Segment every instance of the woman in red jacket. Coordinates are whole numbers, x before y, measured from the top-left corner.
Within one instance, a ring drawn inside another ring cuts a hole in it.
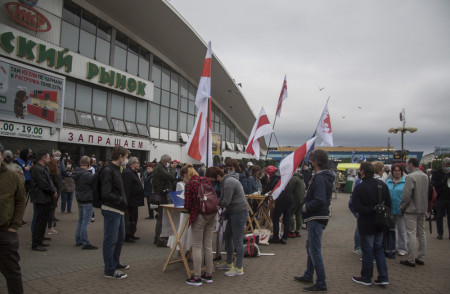
[[[216,213],[205,215],[199,213],[200,206],[197,196],[200,183],[205,183],[213,187],[209,179],[199,176],[192,165],[187,165],[181,169],[180,176],[186,184],[185,187],[185,207],[188,211],[190,215],[189,223],[192,230],[192,246],[194,270],[194,275],[185,281],[188,285],[201,286],[202,284],[202,280],[209,284],[213,282],[212,277],[213,262],[212,243],[213,230],[216,222]],[[201,276],[202,254],[202,249],[204,253],[206,270],[205,273]]]

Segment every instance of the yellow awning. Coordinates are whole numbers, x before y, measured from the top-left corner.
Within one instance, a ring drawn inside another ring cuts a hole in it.
[[[360,165],[360,163],[339,163],[337,166],[337,170],[346,171],[348,169],[359,169]]]

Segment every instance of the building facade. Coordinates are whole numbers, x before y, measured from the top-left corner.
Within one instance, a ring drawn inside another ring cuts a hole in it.
[[[150,161],[166,153],[183,162],[199,163],[187,156],[184,146],[194,125],[196,113],[195,96],[206,50],[206,44],[167,1],[127,1],[125,6],[122,0],[85,0],[7,1],[1,0],[0,22],[0,139],[5,148],[14,150],[30,148],[35,152],[41,149],[57,149],[70,154],[77,160],[82,155],[95,154],[98,160],[107,160],[114,145],[122,145],[132,151],[132,155]],[[235,158],[250,157],[242,152],[256,118],[236,84],[217,57],[213,53],[212,68],[212,106],[211,119],[215,145],[214,152],[222,156]]]

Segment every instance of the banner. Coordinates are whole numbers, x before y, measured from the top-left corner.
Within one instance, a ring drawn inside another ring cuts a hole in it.
[[[3,120],[13,121],[18,123],[61,128],[63,121],[63,109],[65,77],[33,67],[8,60],[0,57],[0,115]]]

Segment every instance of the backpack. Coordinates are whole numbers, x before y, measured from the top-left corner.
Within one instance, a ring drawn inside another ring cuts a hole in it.
[[[101,188],[100,173],[103,171],[104,167],[97,170],[99,171],[95,173],[92,178],[92,182],[93,193],[92,191],[93,198],[92,203],[93,207],[97,208],[101,208],[102,204],[101,195]]]
[[[382,200],[381,190],[383,185],[379,184],[378,185],[378,202],[376,206],[374,207],[375,213],[375,219],[374,217],[375,224],[379,229],[388,230],[393,229],[395,226],[395,219],[391,212],[390,208],[386,206]]]
[[[218,197],[213,187],[209,184],[205,182],[199,182],[199,184],[197,198],[199,202],[199,213],[206,215],[215,213],[219,210],[220,206],[219,198]]]

